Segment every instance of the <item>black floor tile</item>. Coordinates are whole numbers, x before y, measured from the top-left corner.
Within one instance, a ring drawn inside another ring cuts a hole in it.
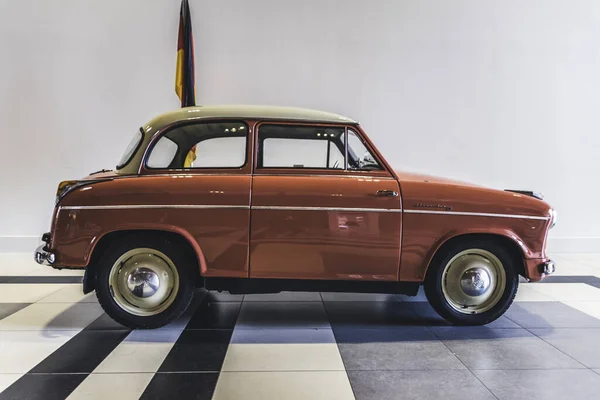
[[[523,328],[509,329],[493,328],[486,326],[446,326],[444,327],[432,327],[430,328],[437,338],[441,340],[447,340],[460,342],[468,340],[490,340],[505,339],[528,338],[533,338],[535,335]]]
[[[372,329],[342,328],[333,328],[340,353],[347,371],[358,370],[433,370],[466,369],[463,365],[441,341],[437,339],[428,327],[416,326],[407,326],[403,327],[392,327]]]
[[[349,371],[348,376],[357,400],[394,400],[398,399],[415,400],[435,400],[439,399],[454,400],[474,399],[479,400],[494,400],[497,398],[468,370],[428,370],[426,371]]]
[[[187,371],[191,372],[206,371],[220,371],[223,363],[232,334],[232,330],[189,330],[185,329],[173,347],[160,367],[158,372],[178,372]]]
[[[104,331],[111,330],[125,330],[129,331],[130,329],[118,323],[105,313],[104,313],[89,325],[86,328],[86,330],[100,330]]]
[[[560,302],[519,302],[511,306],[504,316],[521,326],[528,329],[533,328],[600,328],[600,320]]]
[[[218,379],[219,373],[156,373],[152,379],[144,392],[140,398],[142,400],[153,400],[172,399],[185,400],[189,399],[202,400],[208,400],[212,398]]]
[[[44,374],[40,375],[36,374],[26,374],[0,394],[0,400],[21,400],[25,399],[30,400],[62,400],[68,397],[71,393],[87,376],[87,374],[62,374],[54,375]]]
[[[426,319],[418,317],[409,303],[373,302],[324,302],[328,317],[332,327],[377,328],[395,326],[423,326],[431,322]]]
[[[592,276],[548,276],[539,283],[584,283],[597,288],[600,288],[600,277]]]
[[[588,369],[559,369],[542,371],[538,370],[522,370],[474,370],[473,372],[477,377],[498,399],[523,400],[565,400],[569,399],[586,400],[596,400],[600,398],[599,390],[600,386],[600,376]]]
[[[600,347],[598,343],[600,339],[600,329],[588,328],[553,328],[537,329],[533,328],[529,330],[534,334],[561,351],[590,368],[600,368]]]
[[[439,339],[470,369],[512,370],[543,369],[583,369],[585,366],[525,329],[481,329],[481,327],[437,327],[431,328]]]
[[[431,326],[451,326],[452,324],[439,315],[428,302],[409,302],[408,305],[414,311],[416,319],[423,322],[425,324]],[[520,326],[506,317],[502,316],[496,320],[484,326],[492,328],[520,328]]]
[[[216,302],[204,301],[197,308],[191,318],[186,328],[187,329],[233,329],[235,325],[241,306],[241,302]]]
[[[236,326],[237,329],[291,328],[330,328],[326,313],[322,302],[243,302]]]
[[[93,331],[83,330],[45,359],[34,367],[30,372],[35,373],[91,373],[119,344],[129,333],[129,331]]]
[[[50,283],[59,284],[82,283],[83,276],[0,276],[0,283],[23,284],[46,284]]]
[[[368,343],[406,342],[419,341],[439,341],[434,334],[428,327],[422,326],[401,326],[399,327],[390,327],[371,329],[372,328],[335,327],[333,329],[337,344]]]

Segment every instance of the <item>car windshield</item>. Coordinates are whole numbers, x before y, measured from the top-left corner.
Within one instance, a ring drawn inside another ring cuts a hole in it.
[[[125,151],[116,168],[120,169],[124,167],[128,164],[138,148],[143,138],[143,132],[141,127],[136,133],[128,145]]]

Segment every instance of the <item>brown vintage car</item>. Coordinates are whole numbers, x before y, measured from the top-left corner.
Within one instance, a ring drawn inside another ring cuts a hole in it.
[[[354,120],[330,113],[292,108],[248,106],[207,106],[185,108],[159,116],[138,130],[115,171],[103,171],[59,185],[50,232],[43,235],[43,243],[35,252],[36,261],[58,268],[85,269],[83,292],[95,290],[99,301],[109,315],[123,325],[136,328],[157,328],[179,316],[189,305],[197,287],[234,293],[272,293],[282,291],[329,291],[416,294],[422,284],[432,306],[446,319],[457,324],[474,325],[487,324],[502,315],[514,300],[520,276],[534,282],[555,271],[545,252],[548,230],[555,224],[556,212],[534,192],[511,190],[503,191],[393,170]]]

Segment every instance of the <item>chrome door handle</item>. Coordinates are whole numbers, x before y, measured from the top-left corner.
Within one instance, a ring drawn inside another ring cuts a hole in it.
[[[377,196],[398,197],[398,192],[391,190],[378,190],[376,193]]]

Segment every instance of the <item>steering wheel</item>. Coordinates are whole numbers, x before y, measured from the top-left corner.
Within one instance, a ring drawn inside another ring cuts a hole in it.
[[[334,169],[335,169],[339,166],[340,162],[339,160],[336,160],[333,166],[331,167]]]

